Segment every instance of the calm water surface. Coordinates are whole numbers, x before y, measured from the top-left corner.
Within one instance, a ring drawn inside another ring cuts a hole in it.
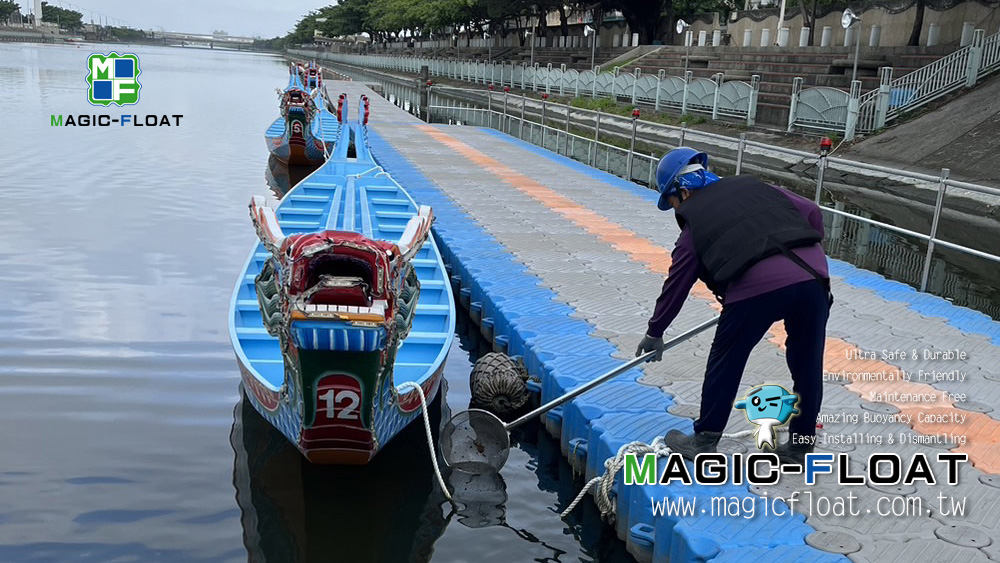
[[[124,109],[93,108],[86,99],[86,57],[116,47],[1,44],[0,49],[0,167],[3,201],[0,216],[0,485],[0,561],[279,561],[627,561],[623,546],[601,525],[590,502],[566,524],[556,515],[579,490],[552,440],[535,428],[525,428],[500,480],[459,484],[475,493],[461,510],[453,513],[434,484],[421,430],[400,437],[368,469],[311,467],[240,398],[239,377],[225,325],[231,289],[254,239],[246,208],[250,195],[267,193],[268,163],[261,133],[278,113],[274,87],[284,85],[287,75],[282,59],[258,54],[132,46],[142,67],[140,104]],[[50,127],[50,114],[183,114],[180,127]],[[479,340],[463,333],[449,355],[447,410],[467,408],[469,367],[478,354]]]

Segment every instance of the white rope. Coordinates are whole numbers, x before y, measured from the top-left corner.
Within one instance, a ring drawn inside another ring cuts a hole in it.
[[[624,464],[625,455],[631,453],[638,455],[649,453],[654,453],[659,457],[664,457],[670,453],[670,449],[666,444],[663,436],[659,436],[650,445],[640,441],[631,442],[622,446],[614,457],[604,461],[605,470],[604,474],[594,478],[586,484],[571,504],[560,515],[564,519],[579,503],[594,484],[598,485],[595,495],[595,501],[602,514],[609,522],[613,522],[616,508],[610,494],[614,484],[615,477]]]
[[[615,477],[622,468],[624,464],[625,455],[630,453],[638,455],[653,453],[658,457],[665,457],[672,451],[666,444],[663,436],[658,436],[650,445],[640,441],[631,442],[622,446],[614,457],[606,459],[604,463],[605,472],[587,482],[578,495],[560,515],[563,518],[567,517],[578,505],[594,485],[598,485],[595,495],[595,501],[603,516],[610,522],[614,522],[616,511],[616,506],[611,497]],[[750,436],[754,431],[750,429],[733,433],[723,434],[721,438],[737,439]],[[787,432],[787,428],[778,428],[777,432]]]
[[[420,399],[426,437],[430,455],[436,477],[446,499],[450,502],[454,502],[442,476],[437,460],[433,439],[429,416],[427,409],[426,398],[422,388],[417,384],[411,381],[407,381],[400,384],[400,388],[412,388],[416,390]]]

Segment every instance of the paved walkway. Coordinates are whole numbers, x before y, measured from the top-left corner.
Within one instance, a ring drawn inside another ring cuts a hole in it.
[[[880,497],[920,498],[924,508],[918,516],[882,517],[873,512],[849,517],[822,515],[820,509],[806,510],[806,524],[825,534],[809,536],[808,544],[844,553],[853,561],[1000,561],[1000,328],[999,322],[841,262],[830,261],[836,302],[830,318],[825,369],[830,373],[908,372],[910,380],[831,381],[824,384],[823,431],[830,440],[820,450],[849,453],[859,472],[872,452],[898,452],[907,460],[916,451],[933,455],[949,448],[971,456],[958,487],[931,486],[851,487],[860,507],[873,507]],[[657,211],[653,192],[488,129],[424,124],[373,95],[373,153],[397,179],[406,172],[434,186],[486,235],[496,242],[494,253],[506,253],[592,327],[589,338],[610,342],[614,358],[631,358],[671,261],[669,252],[679,232],[672,214]],[[670,351],[660,363],[647,365],[640,382],[669,393],[671,403],[657,434],[667,430],[667,416],[694,417],[699,403],[704,366],[711,338],[704,334]],[[752,353],[740,393],[764,381],[792,387],[783,356],[784,329],[778,323]],[[719,308],[708,290],[699,283],[666,338],[711,317]],[[967,502],[965,517],[944,516],[938,508],[938,492]],[[833,484],[807,488],[815,495],[842,495],[847,493]],[[728,430],[738,431],[750,428],[741,411],[734,411]],[[963,360],[923,358],[955,349],[968,356]],[[732,451],[755,451],[749,440],[726,446]],[[710,556],[721,561],[731,547],[719,539],[721,551]],[[674,551],[685,535],[679,526],[674,532]],[[872,443],[867,437],[893,438],[894,443]],[[770,490],[788,494],[793,488],[786,483]],[[923,401],[908,401],[902,394],[921,394]],[[338,82],[339,88],[354,91],[361,86]],[[963,381],[933,380],[937,373]],[[942,436],[956,437],[965,444],[945,441]],[[438,214],[438,231],[448,218]],[[888,359],[882,351],[902,351]],[[690,550],[677,557],[694,560]],[[583,379],[605,371],[597,367]],[[658,415],[645,415],[655,423]]]

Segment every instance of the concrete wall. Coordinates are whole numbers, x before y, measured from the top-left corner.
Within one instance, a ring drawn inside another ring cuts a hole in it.
[[[1000,8],[982,4],[976,1],[966,1],[947,10],[940,11],[929,5],[925,10],[921,41],[921,45],[926,45],[931,24],[940,24],[939,45],[959,45],[964,22],[971,22],[975,28],[986,30],[987,36],[1000,30]],[[861,45],[868,45],[872,27],[876,25],[881,26],[880,46],[904,46],[907,42],[915,19],[916,7],[911,7],[900,13],[893,14],[882,7],[874,6],[855,10],[861,17]],[[745,29],[752,30],[752,46],[760,46],[761,33],[764,28],[770,29],[772,46],[777,40],[777,29],[778,9],[769,8],[747,12],[736,12],[738,20],[728,22],[727,31],[731,37],[730,45],[743,45]],[[832,29],[832,46],[843,46],[846,32],[840,25],[841,10],[836,10],[818,19],[815,32],[815,45],[820,45],[822,28],[829,25]],[[783,27],[790,28],[788,46],[798,46],[802,19],[795,4],[788,2]],[[702,20],[694,20],[691,27],[696,45],[699,31],[706,30],[710,39],[716,27]],[[676,37],[675,44],[683,45],[683,37]],[[753,20],[769,14],[760,21]]]

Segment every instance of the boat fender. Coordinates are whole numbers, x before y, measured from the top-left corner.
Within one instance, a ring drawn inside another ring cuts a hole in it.
[[[490,352],[484,355],[476,362],[470,375],[470,387],[473,405],[483,408],[499,416],[510,414],[522,408],[527,403],[529,396],[527,388],[528,375],[524,367],[504,354]]]

